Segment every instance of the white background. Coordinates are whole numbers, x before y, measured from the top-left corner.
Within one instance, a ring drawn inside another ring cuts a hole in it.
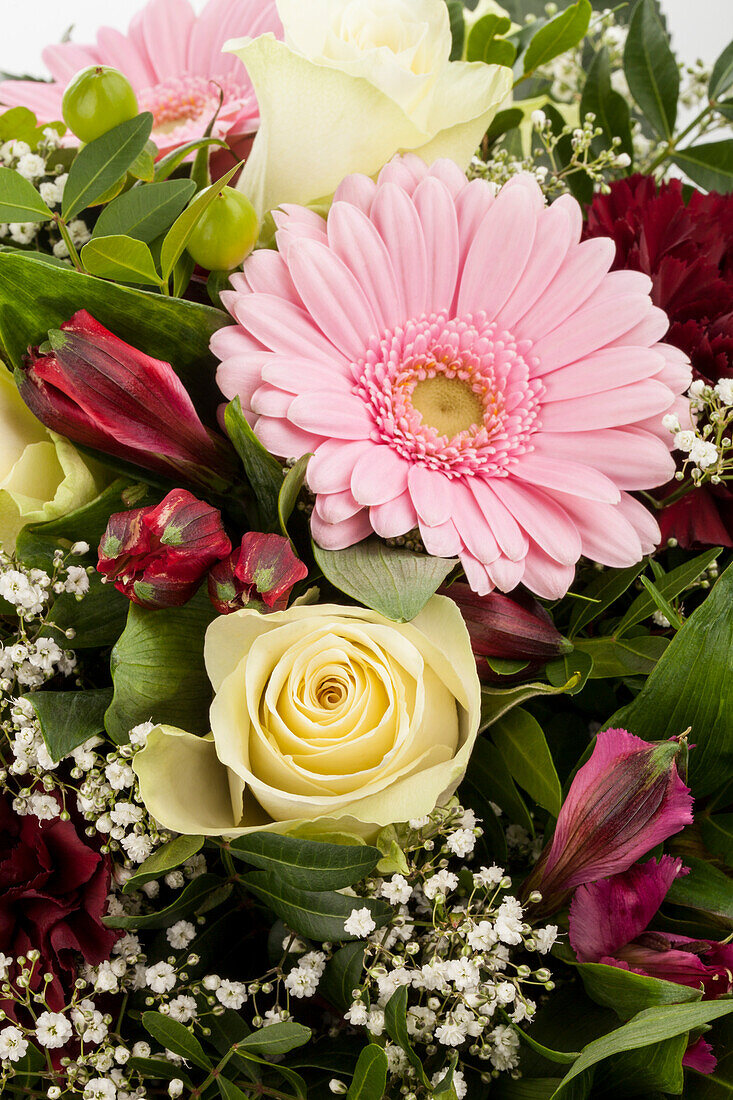
[[[60,40],[65,31],[74,24],[73,38],[78,42],[92,41],[98,26],[109,25],[124,30],[133,14],[143,6],[146,0],[0,0],[0,24],[2,31],[0,42],[0,69],[14,74],[25,73],[40,76],[46,75],[40,56],[44,45]],[[661,0],[663,9],[667,15],[673,38],[673,44],[681,60],[693,61],[699,58],[710,64],[733,37],[733,0]],[[200,9],[205,0],[193,0],[194,6]]]

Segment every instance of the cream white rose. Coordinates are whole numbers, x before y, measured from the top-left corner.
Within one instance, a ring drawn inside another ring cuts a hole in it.
[[[27,524],[55,519],[86,504],[98,494],[99,486],[91,469],[71,443],[47,431],[26,407],[20,396],[10,373],[0,364],[0,546],[7,552],[13,551],[18,533]]]
[[[215,691],[210,736],[204,739],[164,725],[154,729],[134,761],[143,801],[153,816],[167,828],[187,834],[238,835],[262,827],[280,831],[293,830],[315,821],[338,823],[342,829],[368,835],[378,827],[426,814],[454,792],[466,769],[479,726],[480,689],[470,642],[461,614],[453,601],[436,595],[412,622],[398,625],[367,609],[329,605],[296,607],[266,616],[247,610],[216,619],[206,635],[205,662]]]
[[[375,174],[398,152],[415,151],[428,163],[448,156],[465,168],[498,108],[512,87],[512,77],[509,68],[449,60],[452,44],[448,12],[445,0],[276,0],[286,38],[280,42],[271,34],[228,42],[224,48],[240,56],[256,89],[262,123],[239,183],[261,214],[283,203],[306,204],[329,198],[344,178],[353,173]]]

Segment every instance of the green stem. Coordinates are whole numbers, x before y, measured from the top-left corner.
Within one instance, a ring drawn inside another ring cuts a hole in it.
[[[69,251],[69,255],[77,271],[84,272],[84,268],[77,250],[71,239],[68,229],[63,219],[59,214],[54,215],[54,221]]]

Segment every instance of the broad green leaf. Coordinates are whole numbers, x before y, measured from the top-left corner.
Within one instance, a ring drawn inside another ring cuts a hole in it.
[[[611,82],[611,68],[608,47],[603,47],[597,52],[589,69],[581,100],[580,115],[582,120],[589,112],[596,115],[596,124],[602,126],[607,145],[615,136],[621,139],[620,150],[633,157],[633,148],[630,125],[630,113],[628,104],[623,96],[613,89]]]
[[[695,183],[706,190],[727,193],[733,191],[733,139],[728,139],[688,147],[676,151],[672,159],[677,166]]]
[[[704,1002],[680,1005],[666,1005],[643,1010],[620,1028],[588,1044],[581,1052],[580,1056],[571,1068],[552,1097],[566,1097],[564,1087],[586,1070],[615,1055],[651,1046],[711,1022],[733,1011],[733,1000],[723,1002]]]
[[[491,737],[501,754],[514,781],[533,798],[536,803],[549,811],[554,817],[558,816],[562,802],[561,786],[547,741],[541,727],[534,717],[520,708],[514,708],[491,727]]]
[[[223,1100],[247,1100],[247,1094],[242,1091],[238,1086],[223,1076],[217,1076],[216,1082],[220,1094]]]
[[[204,843],[204,836],[181,835],[175,838],[154,851],[139,867],[123,887],[123,893],[130,893],[136,891],[145,883],[162,877],[170,871],[178,867],[202,848]]]
[[[344,923],[354,909],[368,908],[378,927],[389,919],[391,909],[381,900],[353,897],[334,892],[317,892],[298,889],[282,881],[279,875],[264,871],[256,871],[239,879],[243,886],[257,896],[291,928],[299,934],[319,942],[351,940],[355,938],[344,930]]]
[[[282,1021],[262,1028],[241,1039],[237,1043],[237,1049],[239,1053],[253,1052],[268,1059],[285,1054],[292,1050],[302,1046],[310,1040],[312,1034],[311,1029],[293,1021]]]
[[[145,147],[152,129],[153,115],[146,111],[135,118],[122,123],[82,148],[71,167],[64,191],[62,211],[65,220],[69,221],[98,200],[125,174]]]
[[[670,641],[666,637],[643,634],[637,637],[584,639],[576,639],[577,650],[593,658],[593,665],[588,679],[611,679],[636,675],[649,675],[654,669],[668,647]]]
[[[200,149],[212,146],[228,149],[227,141],[211,137],[205,137],[188,143],[174,150],[156,162],[154,180],[158,182],[166,180],[186,159],[192,153],[196,152]]]
[[[114,645],[124,630],[130,601],[112,585],[103,583],[100,575],[96,573],[89,576],[90,586],[82,601],[70,593],[63,593],[54,600],[51,618],[54,626],[44,627],[41,634],[55,639],[59,645],[74,650],[101,648]],[[65,632],[71,628],[74,632],[73,638],[67,638]]]
[[[164,278],[169,278],[177,262],[183,253],[197,223],[211,204],[240,168],[242,164],[237,164],[210,188],[196,197],[193,201],[178,217],[166,235],[161,248],[161,266]]]
[[[38,718],[45,744],[54,761],[60,761],[89,738],[104,732],[104,716],[113,696],[110,688],[76,691],[52,691],[32,692],[24,697],[32,706]]]
[[[155,173],[155,158],[158,152],[157,147],[152,140],[148,141],[143,149],[133,162],[129,169],[129,174],[136,180],[145,182],[149,182],[153,181]]]
[[[186,206],[195,192],[195,185],[192,181],[176,179],[133,188],[117,198],[104,208],[94,228],[93,238],[122,235],[149,243],[165,232]]]
[[[554,1050],[540,1043],[531,1035],[515,1024],[515,1029],[522,1040],[536,1053],[546,1060],[558,1064],[572,1064],[579,1056],[579,1051],[574,1051],[570,1052]],[[505,1012],[501,1012],[503,1017],[508,1022],[510,1022],[509,1018]]]
[[[182,1079],[189,1089],[193,1087],[188,1075],[181,1065],[175,1065],[161,1056],[148,1058],[133,1057],[125,1064],[132,1070],[136,1070],[145,1078],[168,1080]]]
[[[508,816],[510,822],[518,824],[525,828],[530,835],[534,835],[534,825],[526,805],[498,748],[486,738],[480,738],[475,746],[464,781],[477,787],[485,797],[498,805]]]
[[[261,869],[277,875],[282,882],[304,890],[338,890],[358,882],[372,871],[381,857],[379,849],[363,845],[344,845],[323,843],[275,833],[260,832],[246,835],[231,842],[230,847],[231,854]]]
[[[0,223],[24,223],[28,222],[39,223],[52,219],[54,214],[41,198],[39,193],[33,185],[16,171],[6,167],[0,167]]]
[[[657,133],[669,140],[673,137],[676,121],[680,81],[677,63],[669,43],[669,37],[661,18],[657,0],[638,0],[631,18],[624,54],[624,69],[630,91],[647,120]]]
[[[406,986],[400,986],[391,996],[384,1009],[385,1028],[389,1036],[406,1054],[420,1081],[425,1088],[429,1088],[429,1082],[420,1058],[412,1047],[407,1026],[407,1012],[408,990]]]
[[[513,66],[516,56],[516,48],[514,44],[506,39],[498,38],[494,38],[487,46],[483,59],[486,64],[501,65],[510,68]]]
[[[701,832],[706,848],[714,855],[725,862],[727,866],[733,867],[733,813],[722,813],[698,819]]]
[[[160,610],[150,610],[131,603],[125,630],[112,651],[111,662],[114,696],[106,716],[106,729],[116,742],[126,741],[130,728],[147,720],[185,727],[195,733],[205,733],[209,727],[208,715],[212,692],[203,662],[203,642],[206,629],[216,614],[204,587],[185,607]]]
[[[623,595],[634,582],[644,567],[644,561],[624,570],[613,569],[605,571],[592,581],[590,585],[582,592],[583,600],[577,603],[571,617],[568,633],[571,639],[582,629],[597,618],[618,599]]]
[[[237,397],[227,405],[225,413],[225,427],[228,435],[242,462],[250,485],[256,499],[262,531],[275,531],[279,524],[278,503],[284,479],[282,466],[267,450],[257,438],[243,414],[239,397]]]
[[[627,1020],[640,1011],[658,1005],[700,1001],[702,994],[701,990],[600,963],[579,964],[577,968],[587,992],[594,1001],[615,1011],[622,1019]]]
[[[486,55],[488,48],[495,38],[506,34],[511,29],[511,18],[493,13],[489,13],[481,17],[472,27],[468,37],[466,54],[466,58],[469,62],[486,61]]]
[[[694,558],[686,561],[681,565],[656,581],[656,588],[666,600],[671,601],[686,590],[707,568],[721,554],[721,548],[717,547],[705,551]],[[616,637],[620,637],[632,627],[652,615],[655,609],[655,601],[648,592],[643,592],[634,601],[614,631]]]
[[[450,61],[458,61],[462,58],[465,38],[465,30],[464,9],[462,0],[446,0],[449,16],[452,44],[450,55]]]
[[[153,929],[168,928],[179,919],[196,914],[203,914],[227,899],[232,891],[232,885],[214,874],[204,874],[192,879],[166,908],[143,915],[127,914],[104,917],[104,924],[108,927],[118,929]]]
[[[319,995],[324,997],[329,1003],[342,1012],[347,1011],[353,1000],[352,991],[362,985],[363,977],[365,946],[363,942],[356,941],[345,945],[337,950],[328,963],[319,987]]]
[[[677,905],[687,907],[718,918],[729,927],[733,927],[733,879],[704,860],[695,857],[685,856],[684,861],[690,872],[675,880],[666,897],[667,902]]]
[[[556,687],[561,688],[574,678],[576,682],[572,688],[565,689],[569,695],[574,695],[583,690],[588,679],[593,674],[593,658],[581,649],[576,647],[572,652],[563,655],[548,662],[544,671],[550,684]]]
[[[695,610],[672,640],[636,698],[612,717],[606,726],[625,728],[647,740],[664,740],[691,728],[690,741],[696,748],[690,753],[688,780],[696,797],[712,793],[733,770],[733,570],[730,566],[721,576],[700,606]]]
[[[169,362],[192,397],[202,418],[212,425],[216,423],[216,410],[221,399],[211,381],[216,364],[208,346],[213,333],[230,322],[230,317],[211,307],[187,301],[172,301],[159,294],[99,281],[94,277],[77,272],[68,266],[51,267],[22,252],[0,253],[0,340],[13,367],[20,367],[27,348],[45,342],[49,328],[57,328],[83,305],[98,321],[119,337],[153,357]]]
[[[711,100],[717,100],[727,92],[733,85],[733,41],[731,41],[722,52],[714,64],[708,87],[708,95]]]
[[[94,237],[82,248],[81,257],[83,265],[90,274],[117,282],[160,286],[161,280],[149,248],[143,241],[123,235]]]
[[[661,1100],[662,1095],[681,1095],[684,1087],[684,1074],[682,1060],[688,1045],[688,1035],[683,1033],[655,1044],[650,1048],[644,1048],[620,1053],[602,1063],[595,1075],[592,1095],[600,1100],[615,1100],[619,1097],[640,1097],[644,1100]]]
[[[481,692],[481,723],[480,727],[483,731],[488,728],[510,710],[534,697],[544,695],[555,695],[569,692],[576,686],[579,680],[579,676],[576,672],[566,683],[559,686],[543,683],[527,683],[508,688],[496,688],[483,685]]]
[[[30,146],[32,151],[37,151],[38,144],[44,140],[44,130],[51,125],[62,137],[68,130],[64,123],[58,120],[45,122],[40,126],[35,114],[27,108],[18,106],[0,112],[0,144],[10,140],[19,140],[24,141]],[[59,150],[57,150],[55,156],[59,156]],[[3,73],[3,79],[7,78]]]
[[[457,560],[434,557],[388,546],[376,539],[368,539],[344,550],[332,551],[313,545],[314,558],[328,581],[336,588],[370,608],[397,622],[408,622],[416,617],[457,564]]]
[[[307,468],[311,455],[306,453],[288,471],[282,484],[278,498],[278,513],[281,533],[288,538],[287,523],[295,507],[299,495],[305,481]]]
[[[154,1011],[147,1011],[142,1013],[142,1024],[147,1032],[166,1049],[193,1063],[207,1072],[212,1068],[212,1064],[199,1042],[191,1032],[184,1025],[170,1017]]]
[[[490,144],[509,131],[514,129],[520,125],[524,118],[524,112],[518,108],[509,108],[497,113],[489,127],[486,137],[486,141]]]
[[[528,75],[555,58],[578,45],[586,35],[592,11],[590,0],[577,0],[549,22],[543,25],[532,38],[524,55],[524,76]]]
[[[358,1060],[353,1080],[346,1095],[347,1100],[384,1100],[388,1064],[386,1055],[381,1047],[375,1043],[369,1043],[362,1052]]]

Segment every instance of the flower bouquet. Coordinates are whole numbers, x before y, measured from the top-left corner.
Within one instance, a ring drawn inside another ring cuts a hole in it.
[[[709,71],[675,56],[657,0],[601,10],[582,0],[565,5],[428,0],[211,0],[195,13],[186,0],[148,0],[125,34],[102,27],[95,43],[50,45],[44,55],[52,80],[5,79],[0,88],[0,1088],[11,1099],[364,1100],[524,1100],[729,1095],[733,999],[733,144],[733,43]]]

